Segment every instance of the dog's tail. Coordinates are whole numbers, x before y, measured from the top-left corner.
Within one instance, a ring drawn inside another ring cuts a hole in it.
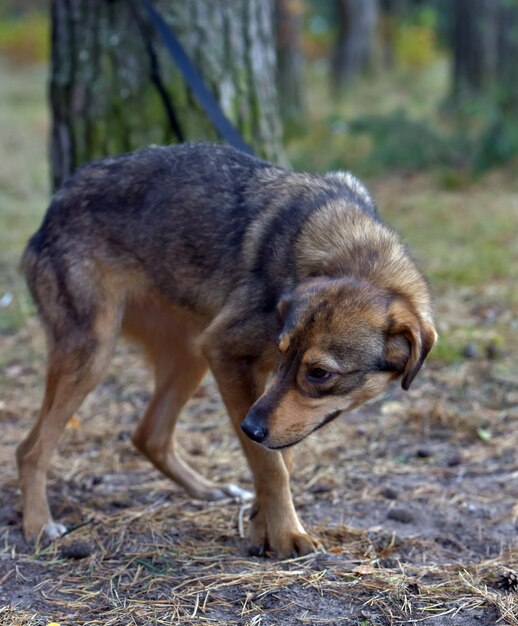
[[[95,289],[86,270],[85,263],[71,242],[67,242],[66,237],[60,237],[53,226],[44,222],[40,230],[35,233],[28,243],[21,260],[21,269],[25,277],[29,291],[37,308],[38,314],[51,340],[72,335],[79,330],[85,331],[89,330],[95,317],[96,305]]]
[[[39,291],[37,288],[37,278],[40,268],[40,256],[37,250],[41,248],[40,241],[41,237],[40,231],[37,231],[31,238],[28,243],[21,259],[20,268],[25,278],[28,288],[33,300],[40,310],[40,300]]]
[[[43,242],[44,238],[40,228],[30,239],[23,254],[20,265],[26,281],[30,294],[37,308],[39,316],[47,330],[51,330],[53,326],[52,319],[56,316],[53,312],[59,299],[58,281],[55,270],[51,261],[51,257]]]

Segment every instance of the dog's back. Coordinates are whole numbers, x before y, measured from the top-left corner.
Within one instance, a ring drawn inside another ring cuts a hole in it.
[[[85,281],[88,275],[97,272],[125,277],[114,288],[132,294],[144,290],[155,290],[175,304],[209,317],[219,309],[231,290],[246,278],[247,286],[257,278],[257,286],[251,290],[264,303],[274,303],[285,289],[298,280],[294,246],[305,222],[314,211],[338,198],[344,198],[376,220],[374,205],[368,193],[352,177],[336,176],[323,177],[286,171],[227,147],[207,144],[187,144],[173,147],[153,147],[134,153],[104,159],[81,167],[54,197],[40,229],[30,241],[24,256],[23,267],[33,296],[45,318],[42,302],[58,298],[67,306],[73,318],[88,314],[88,303],[80,301],[82,290],[72,287]]]

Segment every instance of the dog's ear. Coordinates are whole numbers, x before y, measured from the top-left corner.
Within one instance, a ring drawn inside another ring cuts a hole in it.
[[[282,320],[285,321],[291,306],[305,294],[316,287],[323,285],[329,280],[327,277],[321,276],[312,276],[301,281],[299,285],[292,291],[284,293],[277,304],[277,310]]]
[[[284,353],[289,350],[292,337],[300,325],[303,318],[303,312],[310,302],[311,292],[326,284],[330,279],[324,276],[314,276],[303,280],[293,291],[284,293],[281,297],[277,304],[277,310],[280,318],[283,324],[283,329],[278,340],[278,346],[280,351]]]
[[[277,305],[277,310],[280,317],[284,322],[292,301],[292,293],[285,293],[280,299]]]
[[[401,299],[397,299],[389,306],[388,315],[389,322],[385,350],[385,360],[388,369],[396,371],[402,375],[402,386],[406,391],[421,368],[426,357],[435,343],[437,336],[435,329],[430,322],[419,318],[405,301]]]
[[[284,325],[284,327],[278,339],[278,347],[280,352],[284,353],[288,352],[290,346],[292,330],[291,325],[287,319],[289,310],[292,303],[292,293],[288,294],[284,294],[279,301],[277,305],[277,311]]]

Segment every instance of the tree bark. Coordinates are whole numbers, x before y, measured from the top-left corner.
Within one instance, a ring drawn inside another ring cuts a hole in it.
[[[500,85],[505,107],[511,109],[514,116],[518,107],[518,2],[513,2],[501,2],[498,10],[497,39],[497,66],[496,71],[497,79]]]
[[[219,139],[148,20],[137,0],[52,0],[52,56],[50,86],[52,121],[50,154],[53,187],[58,188],[64,180],[79,164],[92,159],[135,149],[153,143],[169,143],[181,140],[215,140]],[[192,0],[172,3],[167,0],[153,0],[153,4],[173,30],[227,116],[241,132],[244,138],[263,158],[282,163],[281,131],[275,82],[276,62],[273,7],[272,0]]]
[[[338,20],[338,32],[332,62],[332,74],[334,91],[338,94],[343,91],[346,87],[369,62],[371,57],[374,36],[378,19],[378,0],[335,0]]]
[[[500,101],[511,101],[518,103],[518,2],[514,0],[455,0],[453,6],[453,24],[452,37],[453,59],[453,77],[452,92],[456,100],[476,95],[495,97]]]
[[[300,0],[275,0],[275,10],[277,45],[277,82],[282,116],[286,119],[293,119],[300,116],[305,108],[303,71],[304,67],[304,59],[301,44],[302,28],[304,8]]]
[[[498,0],[454,0],[453,11],[453,91],[456,98],[472,93],[478,93],[485,89],[493,76],[496,68],[497,32],[497,16]]]
[[[378,19],[380,26],[379,31],[382,56],[382,63],[385,68],[389,69],[393,69],[395,65],[395,50],[396,28],[397,22],[402,16],[408,0],[380,0],[380,15]]]

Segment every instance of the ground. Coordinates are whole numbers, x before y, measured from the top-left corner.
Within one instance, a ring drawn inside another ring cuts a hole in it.
[[[23,541],[14,449],[34,421],[41,399],[44,368],[44,340],[16,268],[23,242],[37,226],[47,202],[45,140],[47,128],[43,94],[45,67],[14,71],[0,67],[4,98],[0,103],[0,221],[0,621],[1,625],[88,624],[182,624],[197,623],[258,625],[323,624],[381,625],[427,623],[431,626],[518,625],[516,582],[518,567],[518,367],[517,363],[518,297],[518,184],[504,171],[448,190],[433,173],[417,176],[390,175],[370,181],[384,217],[401,231],[432,281],[441,343],[409,392],[394,386],[384,398],[334,423],[299,445],[293,480],[294,501],[308,529],[320,538],[326,550],[313,556],[281,562],[249,557],[246,548],[248,506],[233,501],[212,504],[193,501],[156,471],[132,447],[130,436],[149,399],[152,384],[145,364],[133,347],[121,343],[108,376],[69,423],[54,458],[49,481],[50,500],[55,516],[74,530],[54,544],[33,546]],[[250,476],[211,379],[207,380],[192,400],[180,424],[180,439],[188,457],[206,476],[250,487]]]

